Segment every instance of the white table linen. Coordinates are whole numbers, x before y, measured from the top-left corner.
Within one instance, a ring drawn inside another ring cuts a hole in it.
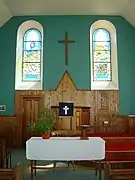
[[[80,137],[53,137],[49,139],[42,139],[42,137],[31,137],[26,143],[26,158],[29,160],[46,160],[51,161],[58,160],[63,161],[90,160],[103,160],[105,157],[105,142],[102,138],[98,137],[90,137],[89,140],[80,140]]]

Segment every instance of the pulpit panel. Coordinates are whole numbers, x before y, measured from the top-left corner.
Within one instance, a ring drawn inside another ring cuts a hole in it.
[[[73,118],[71,117],[59,117],[59,107],[57,106],[51,106],[52,110],[55,112],[56,116],[56,122],[54,128],[56,130],[76,130],[78,126],[83,125],[90,125],[90,107],[74,107],[74,114]]]
[[[88,107],[84,108],[86,107],[82,108],[82,119],[81,117],[82,121],[81,124],[84,125],[90,125],[90,108],[86,108]]]
[[[59,109],[57,108],[52,108],[53,112],[55,113],[56,117],[55,121],[56,121],[54,125],[54,129],[59,129],[60,125],[59,124]]]
[[[81,108],[75,108],[74,111],[74,116],[75,114],[74,118],[76,121],[76,126],[79,126],[81,123]]]

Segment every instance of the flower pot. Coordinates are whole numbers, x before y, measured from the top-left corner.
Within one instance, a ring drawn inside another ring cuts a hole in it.
[[[50,132],[46,132],[48,133],[44,133],[42,136],[43,139],[50,139]]]

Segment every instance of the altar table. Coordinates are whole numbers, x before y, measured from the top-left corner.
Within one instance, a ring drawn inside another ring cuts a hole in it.
[[[80,140],[80,137],[53,137],[47,140],[43,139],[41,138],[43,137],[31,137],[26,143],[26,158],[31,161],[31,180],[33,179],[33,169],[36,168],[33,164],[34,161],[42,160],[51,161],[83,161],[87,160],[92,161],[99,161],[104,159],[105,157],[105,142],[102,138],[98,137],[90,137],[89,140]]]

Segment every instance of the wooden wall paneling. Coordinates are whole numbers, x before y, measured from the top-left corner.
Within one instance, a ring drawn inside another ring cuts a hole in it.
[[[59,107],[57,106],[51,106],[51,108],[52,108],[55,113],[56,111],[56,118],[55,131],[57,127],[57,130],[65,129],[63,130],[76,130],[79,125],[90,124],[90,107],[76,107],[75,105],[74,110],[74,114],[73,118],[69,117],[59,117]]]
[[[119,116],[114,120],[116,121],[113,121],[112,125],[113,129],[113,133],[114,132],[120,133],[118,132],[124,133],[128,133],[129,131],[129,120],[127,116]]]
[[[72,126],[72,122],[70,117],[60,117],[59,114],[59,107],[57,106],[51,106],[51,109],[56,113],[56,117],[55,130],[70,130],[70,129]]]
[[[4,138],[6,141],[6,143],[8,147],[18,147],[19,145],[19,130],[17,121],[16,117],[4,116],[0,116],[0,139],[1,137]]]
[[[82,113],[82,124],[85,125],[90,125],[90,108],[88,107],[84,107],[81,109]]]
[[[22,98],[24,97],[42,96],[43,100],[43,104],[48,107],[54,106],[58,106],[59,102],[64,101],[69,102],[73,102],[75,107],[74,112],[75,116],[72,125],[74,129],[81,124],[85,124],[90,123],[93,132],[108,132],[112,133],[119,132],[117,133],[124,132],[122,133],[129,132],[135,132],[135,118],[129,118],[125,116],[119,116],[118,114],[119,100],[118,91],[112,90],[108,91],[88,90],[83,90],[77,89],[68,72],[65,72],[56,89],[52,90],[25,90],[15,91],[15,117],[0,117],[0,136],[5,136],[10,146],[14,143],[14,146],[21,146],[22,136],[23,132],[22,125],[26,123],[22,115],[23,108],[22,105]],[[58,109],[57,112],[57,122],[55,126],[56,129],[62,129],[62,118],[58,118]],[[38,103],[39,102],[35,101],[35,109],[32,117],[36,117],[38,113]],[[78,107],[90,107],[90,117],[88,117],[88,109],[83,110]],[[108,124],[103,123],[108,120]],[[90,119],[90,122],[87,121]],[[69,121],[67,120],[66,124]],[[26,114],[28,115],[28,111]]]
[[[100,103],[101,108],[100,106],[100,110],[109,110],[109,93],[107,92],[103,92],[102,90],[101,94]]]
[[[74,108],[74,119],[76,123],[76,127],[80,125],[82,123],[81,120],[81,109],[79,108]]]
[[[18,140],[18,147],[21,147],[22,145],[21,141],[22,142],[21,138],[22,136],[22,123],[21,119],[22,121],[21,116],[22,111],[21,106],[21,99],[22,91],[18,91],[20,90],[16,91],[15,92],[15,113],[17,124],[16,123],[17,128],[15,128],[15,131],[18,131],[18,136],[17,134]]]
[[[21,107],[21,100],[20,100],[22,96],[44,96],[44,105],[48,107],[54,106],[58,106],[59,102],[65,101],[66,102],[73,102],[75,107],[91,107],[90,112],[90,124],[93,129],[93,131],[100,132],[106,132],[104,131],[114,132],[114,128],[111,126],[116,126],[116,123],[120,130],[120,128],[119,123],[123,121],[118,120],[115,124],[113,121],[111,117],[111,113],[118,114],[118,91],[101,91],[81,90],[77,89],[68,72],[65,72],[56,89],[52,90],[30,90],[15,91],[15,112],[19,126],[21,121],[21,115],[20,115],[22,110]],[[79,108],[75,110],[76,126],[78,126],[78,124],[85,123],[81,121],[88,118],[86,118],[88,112],[82,111]],[[57,122],[55,128],[60,128],[62,119],[58,117]],[[108,128],[104,127],[104,121],[105,121],[108,120]],[[108,100],[106,104],[105,105],[105,100]],[[20,129],[21,135],[22,133]],[[104,107],[107,106],[107,108]],[[84,122],[87,123],[89,122]]]
[[[130,133],[134,133],[135,131],[135,117],[128,117],[129,125],[129,131]]]
[[[59,111],[58,106],[51,106],[51,108],[55,114],[56,116],[54,128],[54,130],[61,130],[62,128],[61,123],[62,125],[61,120],[61,118],[59,116]]]

